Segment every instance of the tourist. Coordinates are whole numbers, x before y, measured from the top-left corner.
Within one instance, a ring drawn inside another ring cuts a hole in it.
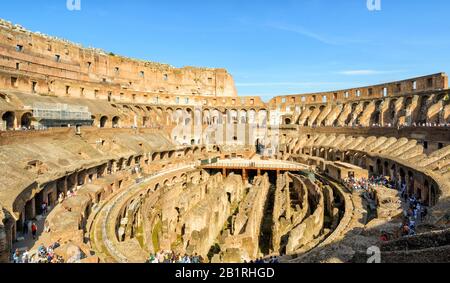
[[[22,256],[22,263],[29,263],[29,254],[27,249],[26,249]]]
[[[44,233],[49,233],[50,231],[50,227],[48,221],[46,220],[44,224]]]
[[[20,253],[18,249],[17,248],[13,254],[13,263],[21,263],[20,257]]]
[[[62,191],[59,195],[58,202],[60,205],[64,200],[64,194]]]
[[[196,254],[198,253],[195,253],[192,260],[192,263],[196,264],[200,263],[200,259],[198,255]]]
[[[35,240],[36,238],[36,236],[38,228],[36,224],[37,223],[33,223],[31,228],[32,232],[33,239]]]
[[[44,217],[47,213],[47,203],[45,202],[43,202],[41,206],[42,214]]]
[[[183,263],[191,263],[190,257],[186,254],[185,254],[182,260]]]
[[[410,229],[408,225],[403,225],[403,227],[401,233],[402,236],[406,236],[410,235]]]

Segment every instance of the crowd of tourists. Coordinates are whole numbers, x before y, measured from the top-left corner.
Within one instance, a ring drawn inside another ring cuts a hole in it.
[[[146,263],[153,263],[157,264],[160,263],[180,263],[184,264],[195,263],[199,264],[208,262],[200,255],[196,254],[196,253],[192,256],[186,254],[183,256],[172,251],[163,251],[155,254],[152,253]],[[243,263],[279,263],[279,258],[272,256],[268,258],[259,258],[256,260],[246,261]]]
[[[64,194],[64,192],[59,193],[58,202],[60,204],[64,202],[64,200],[68,199],[72,197],[77,196],[77,193],[78,189],[76,186],[74,189],[70,190],[67,191],[67,194]]]
[[[420,199],[413,196],[407,199],[407,208],[404,212],[404,217],[401,230],[401,235],[405,236],[416,235],[416,228],[419,223],[427,216],[428,212],[427,208],[423,204]]]
[[[152,253],[147,261],[147,263],[156,263],[154,264],[161,263],[205,263],[205,261],[201,255],[194,254],[193,256],[190,256],[186,254],[185,255],[181,255],[172,251],[163,251],[155,254]]]
[[[416,196],[412,196],[408,197],[406,182],[400,182],[394,179],[389,179],[383,176],[373,176],[368,179],[363,178],[359,179],[355,178],[348,178],[344,180],[345,186],[354,192],[360,192],[363,197],[370,201],[376,201],[376,190],[380,187],[385,187],[399,191],[401,197],[405,203],[404,215],[399,234],[402,236],[408,236],[415,235],[418,224],[427,216],[428,212],[427,207],[422,202],[420,198]],[[383,234],[380,239],[384,241],[390,240],[388,234]]]
[[[383,128],[383,127],[387,128],[391,128],[396,127],[399,129],[410,127],[450,127],[450,123],[418,123],[404,124],[400,124],[396,126],[395,126],[392,124],[389,123],[384,125],[378,124],[372,124],[372,127],[379,128]]]
[[[253,264],[251,263],[260,264],[275,264],[280,263],[278,257],[272,256],[266,259],[260,258],[254,261],[253,260],[249,262],[248,263]],[[248,262],[244,262],[246,263]]]
[[[367,191],[372,192],[379,187],[385,187],[393,189],[396,189],[397,185],[395,179],[389,179],[383,176],[373,176],[369,179],[363,178],[359,178],[351,177],[344,179],[344,185],[349,189],[354,192],[363,192]]]
[[[64,263],[63,258],[55,254],[53,251],[61,245],[57,242],[46,248],[43,244],[39,246],[36,253],[32,254],[26,249],[22,254],[17,248],[12,256],[12,262],[15,263],[54,263],[52,264],[60,263]]]

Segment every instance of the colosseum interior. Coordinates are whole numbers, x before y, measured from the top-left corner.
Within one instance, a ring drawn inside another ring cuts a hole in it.
[[[165,251],[201,256],[208,263],[241,263],[274,256],[287,263],[349,263],[366,262],[371,247],[379,247],[383,262],[450,262],[450,113],[448,76],[442,73],[365,87],[320,93],[302,94],[275,97],[266,103],[259,97],[239,97],[232,76],[226,70],[192,67],[176,68],[168,65],[132,59],[27,30],[2,20],[0,26],[0,262],[10,262],[13,251],[28,249],[31,257],[37,255],[39,246],[60,243],[54,252],[66,262],[97,263],[144,263],[150,255]],[[421,218],[414,227],[414,233],[404,234],[405,211],[412,197],[422,205]],[[388,181],[367,192],[355,189],[350,180],[374,181],[377,177]],[[38,224],[36,241],[29,235],[31,222]]]

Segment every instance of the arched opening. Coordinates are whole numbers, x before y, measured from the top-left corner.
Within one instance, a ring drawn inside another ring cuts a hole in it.
[[[10,111],[7,112],[2,115],[2,120],[4,124],[6,130],[13,130],[15,125],[15,113]]]
[[[30,129],[32,120],[32,114],[28,112],[28,113],[23,114],[21,118],[21,127],[23,128]]]
[[[372,115],[370,121],[370,126],[381,125],[381,109],[382,101],[377,101],[375,105],[375,110]]]
[[[285,125],[290,125],[291,123],[291,119],[289,118],[285,118]]]
[[[382,163],[380,159],[377,159],[377,168],[376,166],[377,170],[377,174],[380,175],[381,175],[385,172],[383,172],[383,168]]]
[[[243,110],[241,110],[240,113],[240,123],[242,124],[246,124],[247,122],[247,111]]]
[[[184,122],[184,123],[186,126],[191,125],[191,124],[193,121],[193,111],[189,108],[187,108],[186,111],[186,116]]]
[[[112,127],[115,128],[119,128],[120,126],[120,117],[116,116],[115,116],[112,121]]]
[[[434,206],[437,202],[438,198],[438,191],[437,193],[436,188],[433,184],[430,189],[429,198],[428,202],[430,206]]]
[[[105,127],[108,120],[108,117],[106,116],[102,116],[100,120],[100,128],[104,128]]]
[[[404,168],[400,168],[400,174],[399,172],[400,176],[400,180],[402,185],[405,184],[406,184],[406,175],[404,170],[402,169]]]
[[[211,124],[210,111],[207,109],[203,111],[203,124],[208,125],[210,125]]]
[[[185,149],[185,153],[184,151],[185,155],[185,156],[189,156],[192,155],[193,151],[191,148],[189,148]]]

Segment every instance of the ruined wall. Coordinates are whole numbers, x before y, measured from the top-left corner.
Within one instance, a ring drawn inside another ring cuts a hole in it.
[[[309,201],[312,205],[310,206],[313,208],[311,212],[312,214],[302,221],[302,223],[290,231],[288,241],[286,248],[286,254],[290,254],[294,253],[302,247],[307,244],[311,242],[320,235],[323,229],[324,219],[324,198],[322,190],[313,182],[305,178],[304,183],[308,191]],[[298,178],[297,176],[292,178]]]
[[[429,221],[434,224],[439,223],[449,215],[449,209],[445,208],[450,192],[448,184],[449,173],[448,168],[449,164],[448,157],[450,153],[448,146],[427,155],[423,147],[415,140],[380,137],[360,137],[341,135],[306,134],[306,139],[294,134],[298,142],[290,147],[291,151],[289,154],[294,158],[302,154],[321,158],[332,161],[343,161],[367,169],[371,174],[389,176],[406,183],[408,195],[418,195],[423,202],[433,207]]]
[[[197,253],[207,258],[208,253],[215,240],[223,228],[232,211],[241,200],[244,193],[244,185],[240,176],[232,175],[224,179],[221,174],[209,176],[206,172],[202,172],[201,177],[186,184],[180,184],[164,188],[159,200],[154,204],[150,215],[144,216],[150,219],[149,225],[145,227],[151,227],[146,236],[148,243],[153,241],[151,251],[156,252],[162,250],[173,250],[182,254],[186,253],[191,254]],[[192,177],[192,173],[188,176]],[[158,239],[156,243],[154,239]]]
[[[269,104],[272,106],[277,106],[283,108],[288,105],[303,104],[319,104],[325,102],[344,102],[363,99],[372,99],[409,94],[419,93],[423,91],[448,89],[448,78],[445,72],[431,75],[377,85],[371,86],[326,92],[298,94],[274,97]]]
[[[7,238],[5,226],[6,218],[3,211],[3,208],[0,204],[0,263],[5,263],[9,262],[10,254],[10,249]]]
[[[126,101],[144,101],[149,98],[148,94],[175,95],[223,96],[232,97],[237,96],[233,78],[223,69],[197,68],[193,67],[175,68],[168,65],[132,59],[120,56],[97,49],[86,48],[68,41],[36,33],[29,32],[22,27],[0,20],[0,68],[4,74],[4,79],[0,80],[0,88],[9,89],[15,89],[30,92],[33,80],[36,84],[34,91],[38,93],[48,93],[60,96],[70,95],[95,99],[103,99],[114,98]],[[19,80],[29,80],[28,84],[19,83],[15,86],[11,84],[11,76]]]
[[[244,258],[248,261],[255,259],[259,256],[259,240],[265,205],[270,185],[269,180],[267,175],[255,178],[254,183],[249,190],[247,194],[240,203],[236,214],[232,216],[232,220],[231,231],[229,230],[222,232],[222,237],[224,238],[224,242],[220,244],[221,248],[221,254],[222,262],[241,262]]]
[[[272,231],[272,245],[275,252],[285,248],[289,237],[289,232],[303,221],[310,213],[310,205],[308,199],[308,190],[302,181],[297,178],[292,178],[289,174],[285,174],[277,179],[277,186],[275,194],[273,221],[274,225]]]
[[[206,257],[215,240],[223,228],[223,226],[232,212],[233,203],[234,205],[242,198],[244,187],[241,176],[234,175],[232,174],[225,179],[223,183],[212,189],[211,194],[194,208],[190,212],[184,219],[186,226],[186,233],[191,236],[187,250],[191,254],[195,252],[205,257]]]

